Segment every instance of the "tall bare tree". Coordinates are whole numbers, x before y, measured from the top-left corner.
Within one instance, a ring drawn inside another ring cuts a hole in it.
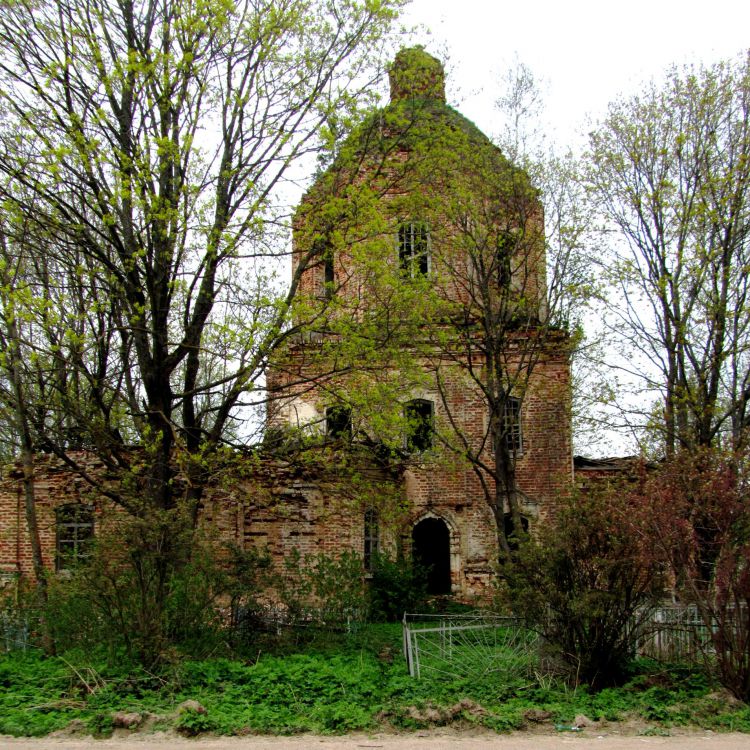
[[[705,68],[673,69],[662,84],[652,84],[639,95],[612,104],[607,118],[591,136],[589,183],[611,231],[608,239],[610,279],[615,287],[610,308],[611,332],[628,350],[630,364],[624,365],[650,393],[659,393],[661,405],[653,422],[669,455],[683,447],[715,445],[725,434],[737,448],[747,440],[750,385],[748,292],[750,275],[750,57]]]

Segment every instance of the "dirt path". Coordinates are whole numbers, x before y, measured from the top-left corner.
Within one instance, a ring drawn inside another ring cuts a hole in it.
[[[717,734],[710,732],[687,732],[668,737],[654,736],[628,736],[591,732],[577,734],[520,734],[502,735],[478,733],[436,731],[394,735],[351,735],[340,737],[324,737],[309,735],[290,737],[246,736],[242,737],[186,739],[169,734],[141,734],[105,740],[95,740],[91,738],[65,738],[21,739],[0,737],[0,749],[9,750],[145,750],[152,747],[162,750],[426,750],[591,750],[595,748],[605,750],[669,750],[750,750],[750,734]]]

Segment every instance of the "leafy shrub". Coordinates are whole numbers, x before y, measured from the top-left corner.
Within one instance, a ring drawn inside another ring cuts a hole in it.
[[[367,621],[368,605],[365,588],[362,557],[351,551],[346,551],[342,555],[333,557],[322,554],[302,556],[295,548],[285,559],[283,573],[274,577],[273,591],[283,606],[287,624],[314,622],[336,627],[349,627],[353,624]]]
[[[363,557],[349,550],[336,558],[322,554],[303,556],[296,549],[285,558],[283,575],[275,575],[273,589],[283,605],[288,624],[317,621],[324,624],[350,628],[352,624],[369,620],[390,622],[400,620],[405,610],[424,611],[427,606],[427,578],[425,571],[408,560],[400,559],[394,560],[382,554],[373,556],[372,576],[365,579]]]
[[[43,641],[42,631],[45,626],[39,607],[39,598],[34,586],[28,578],[16,577],[10,582],[6,582],[0,589],[0,652],[5,651],[10,652],[36,646],[41,646]]]
[[[400,620],[407,611],[426,611],[428,598],[426,573],[422,568],[408,560],[402,558],[394,560],[382,554],[374,557],[372,574],[369,591],[371,616],[373,620],[391,622]]]
[[[373,720],[370,712],[363,706],[346,700],[342,700],[318,706],[312,716],[326,732],[346,732],[365,729],[371,726]]]
[[[727,451],[704,449],[679,454],[650,475],[643,484],[642,493],[652,504],[654,542],[671,566],[676,584],[682,600],[695,606],[708,634],[706,660],[708,665],[714,666],[723,685],[738,699],[750,703],[750,502],[750,450],[734,453]]]
[[[213,731],[215,727],[215,723],[211,720],[205,712],[201,712],[192,708],[188,708],[180,712],[175,724],[176,731],[188,737],[193,737],[206,732]]]
[[[313,593],[320,605],[317,615],[324,624],[343,624],[366,621],[368,616],[368,605],[363,575],[363,561],[361,556],[352,551],[347,551],[335,558],[323,555],[316,556],[312,561],[310,572]]]
[[[58,651],[107,648],[111,655],[139,661],[150,668],[164,666],[177,655],[177,650],[199,657],[223,647],[226,642],[227,611],[236,612],[241,601],[246,606],[262,588],[261,579],[267,564],[267,557],[260,553],[227,548],[200,531],[194,531],[178,510],[149,522],[145,519],[127,517],[105,527],[95,542],[90,560],[63,575],[49,577],[46,619]],[[165,528],[171,518],[175,522],[172,529]],[[168,553],[164,551],[165,544],[172,550]]]
[[[87,723],[87,725],[93,736],[98,737],[108,737],[112,735],[114,728],[113,718],[110,713],[98,712],[93,714]]]
[[[543,636],[555,655],[567,666],[570,679],[576,684],[585,683],[596,689],[623,682],[628,677],[628,665],[634,656],[635,643],[650,615],[651,609],[663,596],[665,578],[662,558],[655,554],[649,529],[651,508],[627,484],[569,497],[553,522],[542,528],[538,538],[528,538],[520,544],[516,560],[504,567],[505,591],[509,604],[529,625]]]

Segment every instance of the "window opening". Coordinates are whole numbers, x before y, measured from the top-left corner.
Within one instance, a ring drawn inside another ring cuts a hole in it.
[[[335,439],[350,438],[352,433],[351,410],[348,406],[333,406],[326,409],[326,433],[328,437]]]
[[[324,284],[325,296],[329,298],[333,296],[335,286],[334,263],[333,251],[329,247],[326,251],[323,257],[324,265]]]
[[[523,445],[521,425],[521,400],[514,397],[507,397],[504,405],[503,418],[503,436],[507,450],[512,453],[521,453]]]
[[[365,571],[372,573],[374,567],[375,559],[379,552],[379,519],[377,511],[373,509],[368,509],[364,515],[364,539],[363,558]]]
[[[504,533],[512,551],[517,551],[519,547],[519,536],[516,532],[515,526],[512,515],[511,513],[504,513]],[[523,535],[527,535],[529,531],[529,521],[527,517],[521,515],[520,519],[521,523],[521,530]]]
[[[335,289],[334,256],[333,250],[329,242],[319,239],[314,242],[313,250],[316,256],[322,262],[323,268],[323,293],[327,299],[332,297]]]
[[[495,274],[498,287],[502,289],[509,287],[511,280],[511,258],[513,253],[515,241],[515,236],[510,232],[505,231],[499,234],[497,238],[497,242],[495,258]]]
[[[404,411],[407,422],[407,430],[406,447],[409,452],[422,452],[431,448],[433,444],[434,422],[434,405],[432,401],[420,399],[407,402]]]
[[[73,567],[90,556],[94,530],[94,515],[92,506],[79,504],[68,504],[59,507],[55,510],[56,516],[56,571],[65,570]]]
[[[399,261],[401,269],[409,276],[427,275],[429,271],[430,258],[429,247],[430,242],[429,227],[425,222],[408,222],[400,225],[398,231],[399,253]]]

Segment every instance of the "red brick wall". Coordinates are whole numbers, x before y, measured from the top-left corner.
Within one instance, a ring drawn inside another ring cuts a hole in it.
[[[403,478],[408,516],[401,543],[409,549],[411,529],[422,517],[435,516],[444,520],[451,533],[452,579],[454,592],[465,596],[484,595],[493,577],[498,557],[497,533],[494,519],[477,476],[472,468],[450,451],[442,450],[432,454],[421,463],[418,456],[407,462]],[[515,481],[524,499],[524,511],[533,529],[538,520],[554,514],[557,503],[571,485],[573,474],[570,408],[570,370],[566,351],[567,339],[561,334],[540,352],[525,386],[521,412],[523,450],[517,461]],[[445,384],[445,403],[461,432],[476,446],[486,432],[487,408],[475,384],[468,380],[462,366],[442,363],[442,379]],[[284,394],[308,405],[322,421],[329,396],[326,388],[284,388],[284,374],[277,371],[275,383],[281,406]],[[453,434],[448,415],[436,388],[423,383],[419,391],[404,397],[428,398],[434,402],[437,428],[449,440]],[[297,347],[290,370],[305,371],[308,350],[315,348],[313,343]],[[277,412],[273,417],[276,425],[281,424],[283,415]]]
[[[283,558],[296,549],[302,556],[323,553],[334,557],[348,548],[363,553],[364,513],[370,505],[370,489],[377,488],[372,494],[373,503],[382,503],[381,526],[384,549],[394,550],[403,520],[394,497],[399,491],[388,475],[371,466],[349,465],[353,480],[347,480],[347,472],[321,466],[303,471],[285,466],[280,461],[251,459],[253,466],[232,482],[225,477],[206,489],[200,522],[216,540],[218,555],[226,542],[245,548],[267,549],[282,570]],[[85,482],[53,457],[39,456],[36,463],[35,493],[39,530],[45,565],[52,570],[55,564],[55,508],[66,503],[77,502],[94,503],[96,510],[95,530],[101,531],[103,525],[113,522],[112,505],[88,487]],[[33,575],[31,551],[23,507],[23,487],[19,467],[7,467],[0,483],[0,576]],[[96,463],[87,458],[87,469],[97,476]]]
[[[36,474],[35,489],[36,511],[44,565],[54,570],[56,545],[54,508],[65,503],[95,504],[95,515],[101,513],[101,503],[86,481],[70,472],[59,460],[50,455],[40,454],[35,459]],[[4,468],[0,477],[0,576],[19,574],[30,574],[33,570],[32,554],[25,513],[24,492],[20,467],[10,466]],[[98,463],[91,457],[78,453],[77,457],[87,470],[97,471]]]

